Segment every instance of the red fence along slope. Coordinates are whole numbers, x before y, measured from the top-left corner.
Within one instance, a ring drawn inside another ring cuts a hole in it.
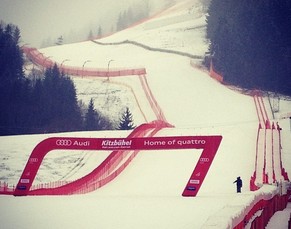
[[[259,92],[255,91],[253,95],[254,101],[256,108],[259,123],[257,135],[256,148],[256,153],[255,170],[253,175],[250,181],[250,186],[251,190],[257,190],[259,185],[260,186],[263,184],[270,184],[284,180],[289,181],[288,175],[283,167],[282,163],[282,159],[281,134],[281,129],[278,123],[271,123],[269,119],[263,99]]]
[[[63,64],[58,64],[58,66],[59,70],[65,74],[77,76],[85,76],[106,77],[126,76],[133,75],[141,75],[146,74],[146,69],[144,68],[139,68],[115,69],[102,68],[98,69],[96,68],[81,67],[71,66],[67,66]],[[35,48],[30,48],[25,46],[21,48],[25,54],[26,54],[27,58],[35,64],[42,67],[44,69],[53,67],[56,63],[41,53]]]

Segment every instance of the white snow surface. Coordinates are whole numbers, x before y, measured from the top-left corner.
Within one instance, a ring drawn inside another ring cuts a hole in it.
[[[87,59],[86,67],[106,69],[111,59],[110,69],[144,67],[147,71],[146,76],[151,90],[169,123],[176,127],[161,130],[156,136],[180,136],[221,135],[223,139],[209,171],[197,197],[182,197],[182,193],[202,151],[196,149],[188,150],[141,151],[125,170],[113,181],[94,192],[85,195],[24,197],[0,196],[0,227],[8,229],[59,228],[142,229],[155,229],[232,228],[231,219],[239,216],[255,198],[264,194],[276,194],[276,186],[265,186],[255,192],[249,192],[249,181],[254,172],[256,140],[258,121],[254,102],[252,98],[222,85],[209,77],[206,71],[191,66],[189,57],[147,50],[131,44],[107,45],[99,45],[90,41],[52,47],[40,50],[46,56],[59,63],[66,59],[70,59],[64,64],[81,67]],[[196,0],[189,1],[185,0],[156,17],[98,41],[106,43],[111,43],[131,40],[153,47],[185,52],[195,55],[203,55],[207,50],[207,43],[205,37],[205,15],[201,10],[200,1]],[[132,112],[136,126],[156,119],[143,91],[137,76],[112,77],[108,83],[105,78],[83,77],[73,77],[79,98],[87,104],[92,97],[96,108],[105,114],[109,114],[117,120],[126,105]],[[126,137],[131,132],[125,131],[97,131],[54,134],[12,136],[0,137],[0,169],[0,181],[16,185],[28,158],[34,147],[42,140],[52,136],[91,137],[103,138],[110,137]],[[106,151],[67,151],[55,150],[46,157],[37,176],[34,184],[60,180],[72,180],[83,176],[98,166],[110,152]],[[291,111],[291,102],[287,100],[280,100],[280,109],[275,118],[282,128],[282,155],[283,165],[290,177],[291,171],[291,134],[289,120],[280,118]],[[273,219],[276,223],[269,224],[268,229],[275,228],[287,220],[286,214],[277,212]],[[242,194],[237,194],[233,181],[240,175],[244,183]],[[191,60],[198,65],[201,60]],[[265,97],[265,106],[270,105]]]

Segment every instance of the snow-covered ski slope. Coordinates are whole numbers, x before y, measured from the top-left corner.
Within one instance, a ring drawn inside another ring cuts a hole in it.
[[[105,45],[99,45],[91,41],[53,47],[40,50],[45,56],[61,64],[65,59],[64,65],[82,67],[86,61],[85,68],[117,69],[121,68],[144,67],[147,72],[146,76],[149,86],[167,121],[176,127],[162,130],[155,136],[222,135],[223,139],[215,158],[197,197],[193,198],[183,198],[181,194],[199,158],[201,150],[141,151],[127,168],[112,182],[95,192],[80,196],[58,197],[31,197],[19,198],[0,196],[0,221],[4,228],[102,228],[107,229],[154,228],[180,229],[203,228],[208,219],[223,212],[223,216],[215,217],[217,225],[227,226],[231,217],[239,213],[251,199],[263,191],[249,192],[249,181],[254,171],[258,122],[255,105],[252,97],[244,95],[225,87],[209,77],[207,73],[191,66],[189,57],[165,52],[149,50],[136,45],[121,42],[129,40],[151,47],[188,53],[194,55],[203,55],[207,48],[205,37],[205,18],[198,1],[182,1],[167,11],[148,21],[99,40]],[[90,98],[94,99],[95,107],[105,113],[118,117],[122,109],[127,105],[132,112],[137,125],[157,119],[148,101],[137,76],[112,77],[108,83],[105,78],[84,77],[74,77],[78,93],[78,97],[88,103]],[[130,133],[125,131],[103,131],[93,132],[0,137],[1,152],[1,181],[7,181],[11,184],[16,184],[20,176],[30,152],[39,141],[52,136],[121,137],[125,137]],[[45,160],[34,183],[42,183],[66,179],[69,181],[84,176],[104,160],[109,152],[83,152],[53,151]],[[283,166],[291,175],[291,138],[288,119],[277,119],[282,128]],[[242,195],[236,195],[233,181],[240,175],[244,182]],[[281,101],[279,117],[291,111],[291,102]],[[199,58],[191,61],[200,62]]]

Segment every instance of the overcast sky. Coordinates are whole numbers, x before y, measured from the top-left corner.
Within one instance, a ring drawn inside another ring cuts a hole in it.
[[[110,28],[116,25],[117,14],[127,9],[129,5],[139,2],[143,2],[146,0],[0,0],[0,19],[6,23],[12,23],[16,25],[20,28],[22,39],[22,44],[27,43],[31,46],[38,47],[47,39],[56,40],[57,37],[67,35],[80,34],[81,31],[89,35],[89,32],[92,26],[95,30],[95,26],[104,25]],[[153,4],[153,8],[159,8],[160,6],[166,0],[148,0]]]

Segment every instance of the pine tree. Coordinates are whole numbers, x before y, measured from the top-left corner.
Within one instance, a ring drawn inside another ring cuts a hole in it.
[[[85,115],[85,127],[84,127],[86,131],[96,130],[98,126],[98,122],[97,117],[98,115],[94,107],[93,99],[91,97],[87,111],[87,113]]]
[[[90,40],[94,39],[94,36],[92,30],[89,31],[88,40]]]
[[[270,0],[244,1],[221,0],[212,0],[209,7],[207,19],[207,36],[210,41],[210,45],[209,50],[211,54],[215,69],[223,75],[225,82],[251,89],[255,88],[277,92],[286,94],[290,94],[291,81],[290,78],[290,67],[291,41],[288,31],[290,31],[291,16],[291,3],[287,0],[278,1]]]
[[[62,45],[64,41],[63,36],[61,36],[57,38],[56,45]]]
[[[29,89],[27,81],[24,76],[23,67],[23,56],[18,44],[20,39],[20,31],[17,26],[10,24],[5,24],[4,22],[0,22],[0,95],[0,135],[4,135],[22,133],[26,132],[29,127],[28,123],[26,122],[28,113],[25,108],[29,102],[28,100],[29,96]]]
[[[45,105],[44,118],[44,123],[46,123],[46,131],[52,131],[56,132],[63,131],[69,131],[80,130],[82,121],[81,116],[80,107],[79,109],[77,98],[75,86],[72,80],[68,77],[61,73],[56,64],[51,68],[46,70],[45,75],[43,82],[43,97]]]
[[[1,22],[0,25],[0,115],[0,135],[5,135],[33,133],[68,131],[82,130],[83,122],[79,106],[78,105],[75,86],[72,80],[67,76],[61,73],[56,65],[46,70],[44,76],[39,75],[38,79],[33,77],[33,81],[29,82],[29,80],[24,77],[22,52],[19,47],[18,43],[20,39],[20,32],[18,28],[11,24],[6,25]]]
[[[118,128],[120,130],[130,130],[135,128],[135,126],[133,122],[133,117],[128,107],[127,107],[124,113],[123,113],[121,118],[120,121]]]
[[[101,26],[99,26],[98,29],[98,37],[101,38],[102,36],[103,35]]]
[[[117,22],[116,29],[118,31],[119,31],[125,28],[124,22],[124,18],[120,12]]]

